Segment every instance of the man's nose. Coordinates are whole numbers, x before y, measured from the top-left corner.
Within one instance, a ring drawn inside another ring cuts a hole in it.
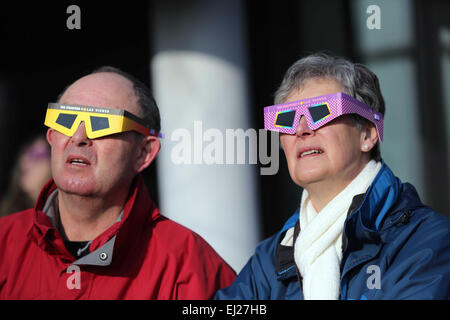
[[[299,123],[296,129],[296,134],[298,137],[302,137],[306,136],[311,135],[315,132],[314,131],[310,129],[305,118],[305,116],[301,116]]]
[[[83,122],[81,122],[77,129],[71,138],[71,141],[77,145],[77,146],[90,145],[92,144],[92,140],[87,137],[85,123]]]

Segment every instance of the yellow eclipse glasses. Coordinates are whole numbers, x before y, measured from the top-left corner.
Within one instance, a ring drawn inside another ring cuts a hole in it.
[[[89,139],[93,139],[105,136],[128,131],[135,131],[146,136],[152,135],[157,136],[162,136],[149,128],[147,124],[141,119],[125,110],[109,108],[71,105],[54,103],[49,103],[47,110],[44,124],[49,127],[54,129],[67,136],[73,136],[81,122],[85,122],[86,134]]]

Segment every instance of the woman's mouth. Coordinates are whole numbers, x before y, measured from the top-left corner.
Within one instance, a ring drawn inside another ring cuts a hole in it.
[[[298,153],[298,158],[311,157],[319,155],[324,153],[324,151],[322,149],[318,148],[307,148],[309,149],[304,149],[300,150],[299,155]]]

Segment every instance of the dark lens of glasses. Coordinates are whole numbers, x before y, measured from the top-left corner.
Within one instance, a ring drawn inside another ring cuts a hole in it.
[[[283,127],[287,127],[291,128],[293,125],[295,117],[295,110],[291,110],[293,111],[282,112],[278,113],[277,116],[275,125],[278,126]]]
[[[56,123],[69,129],[71,128],[74,122],[77,117],[77,115],[72,114],[68,114],[60,113],[57,118]]]
[[[308,107],[311,117],[312,118],[314,123],[315,123],[323,119],[329,115],[330,115],[330,111],[327,104],[323,104],[319,105]]]
[[[104,117],[99,117],[91,116],[90,119],[93,133],[95,131],[106,129],[109,128],[109,123],[108,118]]]

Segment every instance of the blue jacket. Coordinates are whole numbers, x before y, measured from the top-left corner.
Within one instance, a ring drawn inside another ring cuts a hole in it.
[[[415,189],[410,183],[403,183],[394,175],[385,163],[365,194],[354,196],[344,227],[343,244],[343,257],[341,263],[341,276],[340,299],[450,299],[450,220],[432,210],[421,202]],[[299,231],[299,215],[298,210],[288,220],[281,231],[260,243],[255,252],[231,286],[217,292],[215,299],[303,299],[301,284],[301,276],[295,264],[293,246],[284,246],[280,244],[287,230],[294,227],[297,235]]]

